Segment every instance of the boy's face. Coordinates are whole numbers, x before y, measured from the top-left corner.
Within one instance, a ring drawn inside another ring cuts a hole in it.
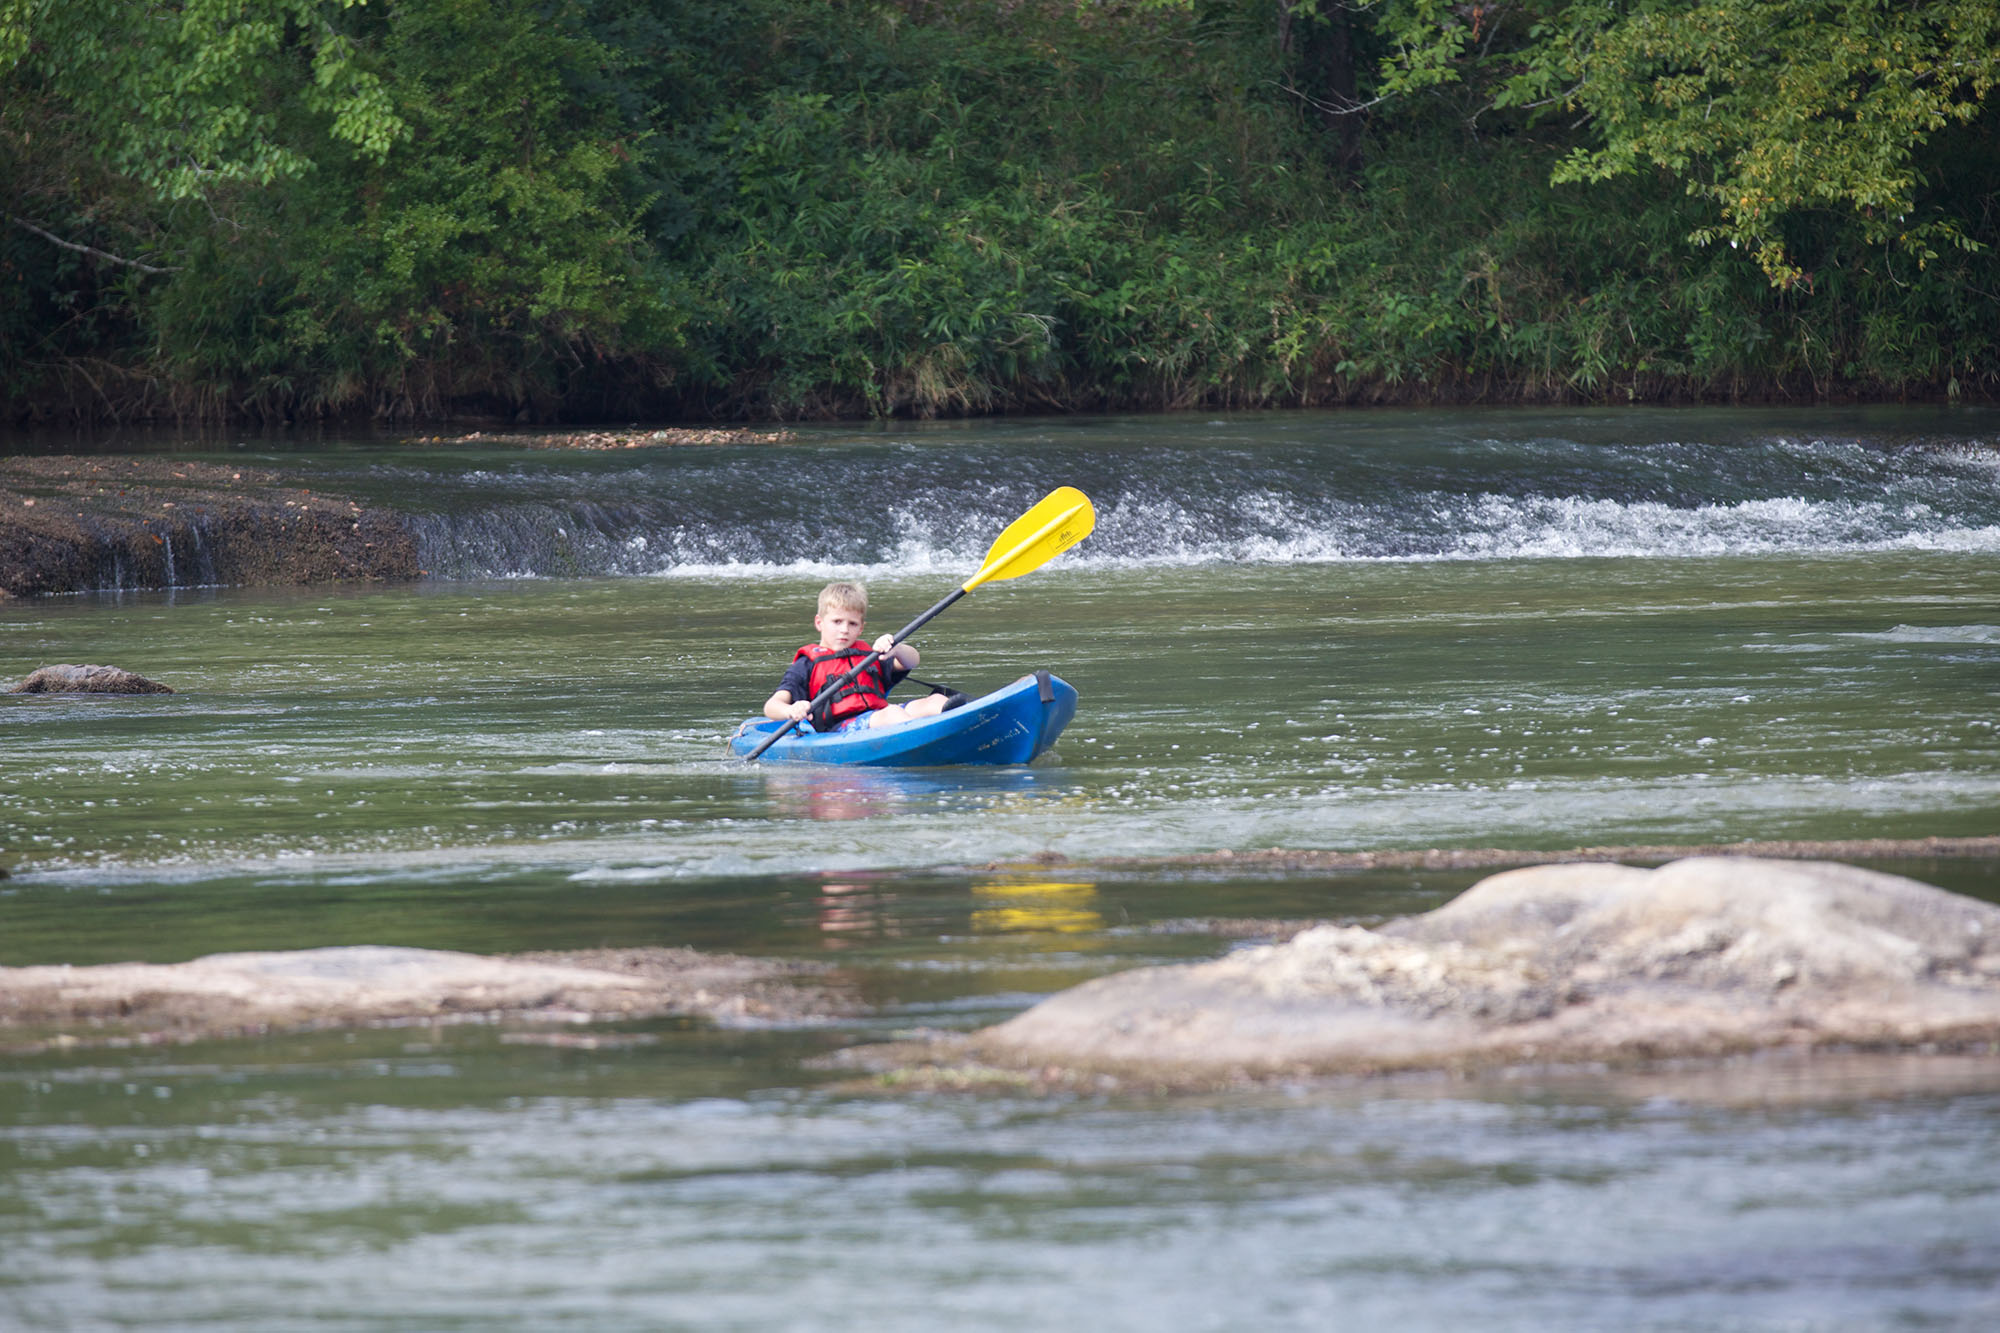
[[[843,607],[834,607],[815,615],[814,624],[820,635],[820,646],[833,650],[844,649],[859,639],[865,627],[865,613],[855,609]]]

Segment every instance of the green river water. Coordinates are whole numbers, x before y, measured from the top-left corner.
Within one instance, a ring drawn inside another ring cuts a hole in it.
[[[974,1027],[1111,968],[1216,956],[1233,944],[1184,923],[1218,917],[1373,919],[1436,907],[1479,877],[1469,873],[1239,874],[1030,863],[1264,848],[1504,847],[1993,834],[2000,805],[2000,431],[1990,413],[1622,413],[1365,413],[820,429],[783,452],[790,483],[773,487],[771,451],[725,447],[599,456],[226,439],[177,447],[285,468],[410,511],[435,578],[404,587],[131,590],[0,604],[0,679],[48,662],[112,662],[173,684],[172,697],[0,698],[0,965],[184,959],[217,951],[383,943],[481,951],[661,944],[835,960],[855,970],[872,1014],[832,1025],[738,1030],[671,1021],[624,1025],[598,1046],[526,1044],[488,1026],[374,1030],[0,1058],[0,1328],[1357,1328],[1964,1329],[2000,1326],[2000,1064],[1956,1064],[1948,1092],[1901,1065],[1825,1065],[1807,1099],[1791,1066],[1295,1087],[1197,1099],[882,1098],[839,1091],[806,1058],[910,1026]],[[1030,767],[978,773],[751,767],[724,757],[724,738],[773,688],[828,576],[865,576],[879,632],[949,592],[1010,517],[1062,482],[1098,500],[1099,533],[1042,573],[980,590],[920,636],[930,674],[977,692],[1046,665],[1079,689],[1080,713],[1054,753]],[[1938,860],[1881,867],[2000,902],[2000,863]],[[889,478],[914,483],[893,505],[868,499]]]

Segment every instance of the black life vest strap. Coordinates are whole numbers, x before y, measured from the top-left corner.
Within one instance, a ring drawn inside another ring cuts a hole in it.
[[[971,701],[971,696],[947,684],[924,680],[913,675],[907,675],[902,679],[928,689],[930,693],[945,696],[946,702],[944,711],[950,711]]]

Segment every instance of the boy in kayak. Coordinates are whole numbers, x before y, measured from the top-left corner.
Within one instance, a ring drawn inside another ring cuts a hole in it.
[[[919,664],[921,654],[908,642],[889,647],[892,636],[884,633],[871,646],[862,641],[868,603],[865,589],[856,583],[834,582],[820,591],[814,623],[820,642],[799,648],[780,685],[763,706],[764,716],[778,721],[808,718],[818,733],[883,726],[945,712],[949,698],[939,692],[903,705],[889,703],[887,693]],[[885,656],[872,663],[813,714],[810,703],[822,689],[855,666],[872,650],[882,650]]]

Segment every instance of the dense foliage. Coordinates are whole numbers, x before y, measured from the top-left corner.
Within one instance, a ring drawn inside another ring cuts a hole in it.
[[[1985,394],[2000,386],[2000,117],[1993,108],[2000,15],[1986,0],[1526,0],[1504,5],[1308,0],[0,0],[0,398],[9,417],[506,413],[532,417],[896,413],[1382,400]]]

